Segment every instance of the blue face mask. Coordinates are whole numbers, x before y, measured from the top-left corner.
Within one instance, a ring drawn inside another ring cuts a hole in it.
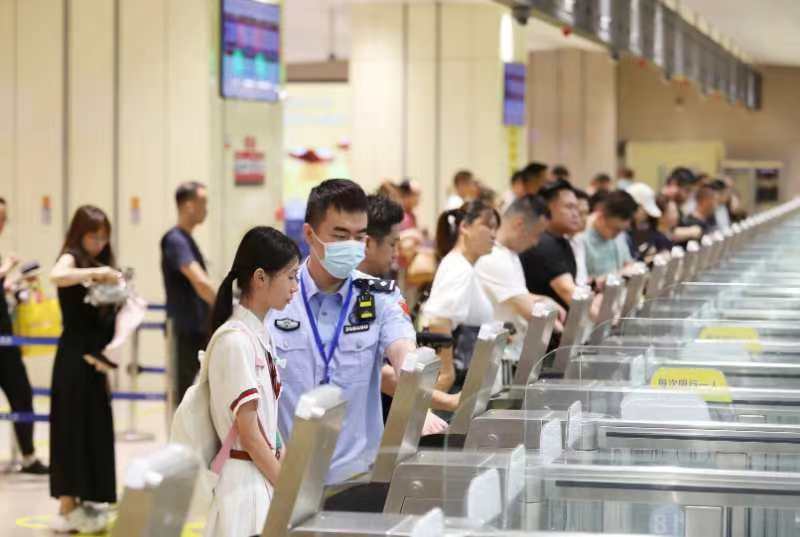
[[[324,248],[324,258],[319,260],[323,267],[330,275],[338,279],[346,279],[358,266],[365,259],[365,245],[362,241],[352,240],[325,243],[314,233],[316,239]]]

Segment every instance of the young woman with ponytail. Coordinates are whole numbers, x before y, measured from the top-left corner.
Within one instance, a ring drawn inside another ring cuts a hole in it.
[[[467,203],[459,209],[447,211],[441,215],[437,224],[436,244],[438,257],[442,260],[434,278],[430,296],[423,308],[424,324],[433,332],[452,335],[455,343],[452,350],[446,349],[439,353],[442,363],[442,367],[436,388],[446,392],[456,384],[456,369],[463,371],[468,367],[480,325],[493,319],[493,308],[478,279],[474,265],[480,257],[491,253],[500,220],[498,212],[491,206],[479,200]]]
[[[214,333],[208,345],[206,358],[212,421],[225,451],[230,448],[228,459],[221,461],[220,476],[214,495],[205,534],[211,537],[259,534],[263,528],[284,453],[277,423],[278,403],[281,387],[272,338],[265,327],[264,320],[269,311],[284,309],[298,289],[297,275],[300,255],[295,243],[277,230],[267,227],[256,227],[247,232],[240,243],[231,269],[219,288],[212,314],[212,329]],[[242,291],[238,305],[233,302],[233,283]]]

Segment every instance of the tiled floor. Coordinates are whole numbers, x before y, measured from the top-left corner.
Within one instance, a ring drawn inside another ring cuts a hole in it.
[[[30,477],[17,474],[0,474],[0,534],[4,537],[22,537],[55,535],[47,529],[49,519],[57,510],[57,502],[49,497],[49,485],[47,477]],[[164,402],[140,402],[137,408],[139,430],[155,434],[155,440],[147,442],[116,442],[117,464],[117,482],[120,487],[119,498],[122,498],[121,484],[125,467],[132,458],[150,453],[162,445],[166,437],[165,406]],[[25,360],[33,386],[48,386],[52,360],[48,358],[33,358]],[[9,422],[0,422],[0,466],[4,467],[9,459],[12,430]],[[35,441],[37,452],[46,463],[48,448],[48,423],[38,423],[35,427]],[[115,425],[119,432],[128,428],[128,402],[114,402]],[[141,377],[140,391],[164,391],[164,375],[148,375]],[[190,517],[183,535],[189,537],[202,535],[202,517]],[[47,413],[49,409],[49,398],[37,397],[34,403],[37,412]],[[4,396],[0,395],[0,412],[9,410]],[[121,387],[127,390],[127,382],[123,377]]]

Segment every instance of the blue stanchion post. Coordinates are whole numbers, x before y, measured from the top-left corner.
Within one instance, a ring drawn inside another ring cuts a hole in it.
[[[116,397],[112,393],[112,398],[128,400],[128,429],[117,434],[117,438],[122,441],[136,442],[147,441],[151,441],[155,438],[153,434],[144,432],[138,430],[137,425],[138,418],[137,411],[137,401],[142,399]],[[129,370],[131,392],[138,392],[139,357],[140,347],[140,331],[144,329],[151,329],[150,326],[158,323],[142,323],[132,335],[131,346],[131,366]]]
[[[141,324],[132,336],[132,363],[129,371],[131,378],[131,391],[127,392],[119,391],[118,373],[114,375],[117,388],[112,394],[112,400],[129,400],[129,429],[117,435],[120,440],[135,441],[154,440],[154,435],[137,431],[137,422],[136,401],[166,401],[168,396],[164,393],[138,391],[138,373],[165,373],[167,369],[159,367],[145,367],[139,365],[139,335],[141,330],[157,330],[166,334],[166,322],[146,322]],[[17,347],[25,345],[57,345],[60,338],[46,337],[31,337],[3,335],[0,338],[0,347]],[[14,422],[29,419],[33,421],[48,421],[50,416],[30,413],[0,413],[0,421]],[[45,388],[33,388],[33,395],[50,397],[51,390]],[[165,304],[150,304],[147,309],[151,311],[165,311]],[[14,435],[11,433],[12,445],[12,460],[18,454]]]

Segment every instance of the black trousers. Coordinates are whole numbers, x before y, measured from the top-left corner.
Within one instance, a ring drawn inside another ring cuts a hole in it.
[[[21,350],[17,347],[0,347],[0,386],[7,398],[13,412],[33,412],[32,389],[22,357]],[[14,423],[15,432],[20,449],[23,455],[27,456],[34,454],[33,435],[33,423]]]
[[[205,334],[193,332],[182,332],[176,329],[173,333],[173,345],[175,356],[175,362],[176,367],[175,406],[179,405],[186,391],[193,383],[199,371],[200,365],[197,352],[205,348],[207,338]]]

